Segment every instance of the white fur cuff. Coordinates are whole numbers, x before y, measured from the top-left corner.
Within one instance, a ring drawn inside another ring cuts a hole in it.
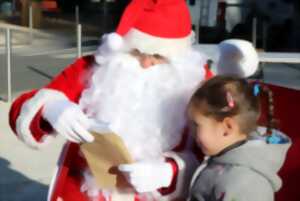
[[[45,135],[39,142],[35,140],[30,129],[30,127],[31,123],[35,116],[44,104],[47,102],[55,100],[59,100],[68,99],[62,92],[56,90],[50,89],[41,89],[30,99],[25,102],[22,106],[21,110],[16,122],[16,131],[19,138],[21,140],[27,144],[29,146],[34,149],[38,149],[44,146],[49,143],[54,136],[55,135]]]
[[[169,152],[164,154],[165,157],[172,158],[177,163],[178,167],[178,174],[177,178],[175,191],[170,194],[163,196],[162,195],[162,200],[172,200],[180,198],[186,198],[188,193],[189,185],[190,182],[194,171],[197,167],[199,163],[194,154],[195,153],[193,153],[189,151],[179,153],[175,152]]]
[[[144,53],[151,54],[159,54],[168,58],[170,58],[175,57],[175,58],[183,55],[191,49],[191,47],[193,39],[193,33],[191,32],[188,36],[181,38],[165,38],[153,36],[149,34],[143,32],[137,29],[132,28],[123,38],[124,38],[125,47],[128,49],[132,49],[135,48]]]

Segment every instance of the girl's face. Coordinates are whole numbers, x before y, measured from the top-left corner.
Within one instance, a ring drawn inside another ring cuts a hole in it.
[[[204,154],[210,156],[218,154],[218,153],[224,149],[224,133],[226,132],[224,126],[222,122],[219,122],[212,118],[204,116],[204,115],[197,111],[196,111],[191,107],[189,110],[189,115],[193,129],[192,130],[193,133],[196,141],[199,146]]]

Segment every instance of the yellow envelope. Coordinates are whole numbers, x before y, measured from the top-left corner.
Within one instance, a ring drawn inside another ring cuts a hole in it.
[[[126,180],[121,173],[117,170],[117,166],[121,164],[126,164],[134,162],[132,158],[129,153],[129,152],[122,139],[117,135],[113,133],[109,133],[102,134],[96,133],[92,133],[95,139],[92,143],[85,143],[81,145],[81,150],[86,158],[87,162],[99,188],[105,188],[112,189],[121,188],[123,189],[129,187],[129,185]]]

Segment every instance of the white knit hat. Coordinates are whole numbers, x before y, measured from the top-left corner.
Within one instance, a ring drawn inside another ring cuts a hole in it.
[[[223,41],[219,45],[220,55],[219,60],[217,66],[217,75],[236,75],[240,77],[248,77],[254,74],[258,68],[259,62],[258,54],[255,49],[251,43],[245,40],[235,39],[231,39]]]

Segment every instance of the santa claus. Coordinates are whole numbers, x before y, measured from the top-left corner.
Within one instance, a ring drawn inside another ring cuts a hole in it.
[[[201,81],[213,75],[206,67],[206,58],[198,52],[192,48],[193,37],[189,12],[184,0],[164,0],[160,1],[148,0],[143,1],[135,0],[129,4],[124,13],[116,32],[104,36],[102,44],[94,55],[81,58],[69,66],[47,85],[41,89],[25,93],[15,100],[10,110],[10,124],[18,138],[34,149],[38,149],[46,145],[57,135],[62,135],[68,140],[62,152],[59,162],[59,166],[52,183],[49,192],[48,201],[55,201],[59,200],[70,201],[103,200],[103,201],[118,200],[146,201],[151,200],[174,200],[184,197],[187,189],[190,176],[198,162],[192,152],[188,147],[189,142],[182,134],[186,125],[185,111],[188,100]],[[90,132],[98,129],[104,125],[122,138],[130,153],[136,162],[129,165],[123,164],[118,167],[135,190],[126,193],[121,190],[99,189],[95,184],[85,159],[79,149],[78,143],[85,142],[90,142],[94,140]],[[243,61],[243,65],[248,63],[243,54],[255,51],[248,43],[239,41],[230,41],[223,46],[228,59],[223,58],[224,71],[220,67],[219,72],[235,72],[247,75],[251,74],[253,70],[241,71],[242,67],[235,64],[237,60]],[[253,66],[257,66],[257,58],[250,58]],[[225,68],[233,69],[231,65],[238,66],[234,71],[229,71]],[[235,63],[230,63],[234,59]]]

